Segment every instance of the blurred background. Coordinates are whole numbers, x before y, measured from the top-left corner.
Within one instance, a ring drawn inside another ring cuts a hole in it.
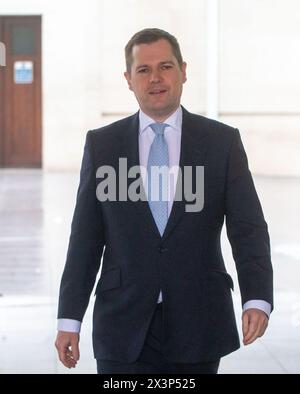
[[[6,66],[0,66],[0,373],[96,373],[91,342],[91,321],[92,299],[81,330],[81,361],[75,370],[69,371],[59,364],[55,348],[57,299],[60,277],[64,266],[86,132],[90,129],[97,128],[136,112],[139,108],[122,74],[125,70],[124,47],[134,33],[146,27],[158,27],[166,30],[177,37],[188,68],[182,103],[189,111],[213,118],[239,128],[256,186],[270,231],[275,281],[275,308],[266,334],[254,344],[222,359],[219,373],[300,373],[300,233],[298,228],[300,216],[300,2],[296,0],[162,0],[52,0],[0,0],[0,40],[6,47]],[[238,326],[241,326],[241,307],[235,269],[225,230],[221,237],[228,270],[235,280],[234,301]]]

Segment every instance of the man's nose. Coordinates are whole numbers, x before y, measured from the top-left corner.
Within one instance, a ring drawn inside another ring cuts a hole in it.
[[[156,70],[152,71],[152,72],[150,76],[150,82],[152,83],[156,83],[161,81],[162,79],[160,72]]]

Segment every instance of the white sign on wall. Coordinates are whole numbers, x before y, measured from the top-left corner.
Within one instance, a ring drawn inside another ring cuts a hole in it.
[[[33,62],[31,61],[18,61],[14,62],[14,82],[17,84],[29,84],[33,83]]]
[[[0,66],[5,66],[6,64],[6,60],[5,58],[6,52],[4,43],[0,42]]]

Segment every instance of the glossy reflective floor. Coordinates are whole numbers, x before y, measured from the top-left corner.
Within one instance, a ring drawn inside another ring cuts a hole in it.
[[[55,348],[57,299],[60,277],[63,269],[79,177],[78,173],[48,173],[38,170],[0,170],[0,373],[96,373],[96,367],[92,352],[91,335],[91,305],[88,309],[82,329],[80,345],[81,359],[77,368],[71,371],[64,368],[57,359]],[[272,253],[275,277],[275,309],[272,314],[268,331],[264,337],[251,346],[245,347],[222,359],[219,373],[300,373],[300,233],[299,229],[300,207],[300,179],[257,177],[255,182],[270,230],[272,245]],[[241,309],[237,282],[230,247],[224,230],[222,237],[224,255],[228,270],[235,280],[234,300],[238,325],[240,326]]]

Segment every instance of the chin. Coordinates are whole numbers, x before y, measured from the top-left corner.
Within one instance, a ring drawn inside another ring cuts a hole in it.
[[[167,106],[160,103],[157,103],[157,105],[153,105],[152,104],[151,109],[157,111],[168,112],[170,108],[170,106]]]

